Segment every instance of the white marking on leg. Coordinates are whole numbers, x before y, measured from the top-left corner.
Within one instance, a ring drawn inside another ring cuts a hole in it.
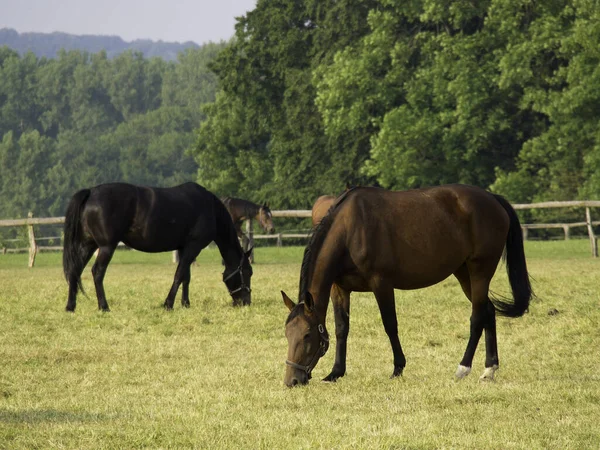
[[[498,370],[499,366],[498,365],[494,365],[491,367],[487,367],[479,379],[479,381],[494,381],[494,374],[496,370]]]
[[[457,379],[461,379],[467,376],[471,371],[471,367],[463,366],[464,365],[459,365],[456,371],[455,376]]]

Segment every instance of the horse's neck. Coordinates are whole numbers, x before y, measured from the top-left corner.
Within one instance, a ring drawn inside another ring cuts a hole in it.
[[[260,207],[250,202],[243,200],[239,200],[231,203],[228,206],[231,216],[234,222],[250,219],[257,219],[260,211]]]
[[[324,322],[326,317],[330,296],[330,291],[333,284],[337,269],[341,263],[340,259],[343,252],[342,245],[343,239],[336,239],[329,242],[325,241],[314,261],[312,275],[308,290],[312,294],[315,304],[315,310],[318,317]]]
[[[217,231],[214,240],[226,265],[227,266],[240,264],[242,254],[242,250],[238,240],[237,234],[229,216],[227,212],[225,211],[227,213],[226,220],[217,220]]]
[[[258,219],[258,218],[260,211],[260,207],[257,205],[248,202],[243,206],[244,216],[248,219]]]
[[[237,235],[235,238],[235,243],[228,240],[223,240],[215,239],[215,242],[227,267],[240,264],[242,253],[242,251],[237,240]]]

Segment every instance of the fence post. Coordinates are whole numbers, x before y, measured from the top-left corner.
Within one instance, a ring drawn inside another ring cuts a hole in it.
[[[278,233],[277,240],[277,247],[282,247],[282,233]]]
[[[565,240],[569,240],[570,238],[570,226],[568,225],[563,225],[564,234],[564,238]]]
[[[526,241],[528,238],[528,228],[526,227],[522,227],[523,240]]]
[[[179,263],[179,254],[178,250],[174,250],[173,252],[172,250],[172,262],[175,264]]]
[[[590,208],[586,206],[586,223],[590,240],[591,248],[593,257],[598,257],[598,250],[596,237],[593,230],[593,226],[592,224]]]
[[[249,218],[246,222],[246,234],[247,238],[244,246],[243,247],[244,252],[248,251],[249,248],[253,248],[249,258],[250,263],[254,263],[254,253],[253,246],[254,248],[253,226],[253,220]]]
[[[29,258],[28,267],[33,269],[34,265],[36,256],[38,250],[37,245],[35,241],[34,229],[32,224],[28,225],[29,245]],[[28,214],[28,218],[32,218],[34,213],[30,212]]]

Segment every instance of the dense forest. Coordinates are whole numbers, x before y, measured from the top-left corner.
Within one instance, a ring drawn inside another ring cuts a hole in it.
[[[110,60],[106,53],[62,52],[53,61],[3,48],[0,52],[0,216],[23,217],[29,209],[37,216],[62,215],[68,197],[78,188],[114,180],[166,186],[193,178],[216,193],[269,201],[273,208],[308,208],[319,194],[340,192],[347,182],[401,189],[455,182],[475,184],[506,195],[513,202],[600,198],[600,5],[594,0],[492,0],[479,2],[430,0],[402,2],[386,0],[258,0],[256,8],[238,20],[234,39],[226,45],[210,45],[180,53],[177,63],[128,52]],[[531,214],[565,214],[540,210]]]
[[[453,182],[471,183],[503,193],[514,202],[600,197],[600,4],[586,0],[552,0],[541,3],[521,0],[461,1],[423,0],[408,2],[381,0],[281,0],[273,1],[259,0],[256,8],[237,24],[235,41],[220,53],[213,67],[218,76],[221,91],[201,127],[196,154],[200,176],[210,189],[223,190],[239,189],[242,194],[258,191],[288,206],[308,206],[317,193],[340,190],[346,181],[402,189]]]
[[[94,53],[105,51],[108,57],[112,58],[128,50],[141,52],[146,58],[159,57],[167,61],[173,61],[177,59],[177,54],[188,49],[198,49],[199,45],[193,42],[178,43],[174,42],[154,41],[147,39],[140,39],[128,42],[117,36],[87,35],[75,35],[61,32],[45,33],[28,32],[20,33],[13,29],[3,27],[0,31],[0,47],[5,46],[17,51],[21,55],[31,52],[40,57],[55,58],[61,50],[69,51],[76,50]]]
[[[63,215],[68,201],[74,192],[82,188],[109,181],[128,181],[142,184],[166,186],[197,179],[197,163],[186,153],[195,143],[195,132],[205,116],[200,107],[215,100],[217,77],[206,67],[225,44],[209,44],[197,49],[190,49],[180,53],[177,62],[166,62],[160,58],[145,59],[141,53],[129,51],[109,60],[105,51],[93,54],[76,51],[61,51],[55,59],[37,58],[32,52],[22,56],[6,47],[0,49],[0,218],[25,217],[30,210],[38,217]]]

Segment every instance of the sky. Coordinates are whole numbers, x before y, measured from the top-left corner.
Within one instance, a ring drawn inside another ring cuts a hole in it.
[[[57,31],[80,35],[85,34],[116,35],[127,41],[142,39],[161,40],[171,42],[179,42],[192,41],[200,44],[210,41],[228,40],[234,33],[235,18],[255,8],[256,0],[0,0],[0,28],[12,28],[20,32],[52,32]]]

